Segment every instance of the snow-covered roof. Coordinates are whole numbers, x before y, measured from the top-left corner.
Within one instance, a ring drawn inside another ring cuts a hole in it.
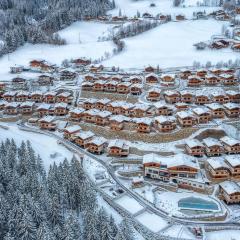
[[[51,108],[51,104],[43,103],[38,106],[37,110],[44,109],[49,110]]]
[[[203,138],[203,143],[208,147],[218,146],[221,147],[222,146],[219,140],[218,140],[214,138],[209,137],[204,139]]]
[[[212,158],[208,158],[207,161],[210,166],[214,169],[225,168],[229,168],[224,161],[224,158],[222,157],[216,157]]]
[[[17,96],[29,96],[29,92],[25,91],[18,91],[17,94]]]
[[[72,109],[68,112],[76,114],[80,114],[86,111],[85,109],[81,108],[74,108]]]
[[[80,138],[84,140],[95,136],[95,134],[93,132],[89,131],[83,131],[79,132],[73,135]]]
[[[21,103],[20,107],[33,107],[35,103],[35,102],[28,101],[26,102]]]
[[[93,104],[97,102],[97,99],[93,98],[88,98],[90,99],[86,99],[82,102],[85,103],[89,103]]]
[[[56,96],[61,97],[68,97],[72,95],[70,92],[63,92],[61,93],[60,93]]]
[[[3,95],[3,97],[6,96],[16,96],[17,92],[15,91],[7,91],[9,92],[5,92]]]
[[[93,83],[88,81],[84,81],[82,84],[82,86],[93,86],[95,84]]]
[[[67,103],[59,102],[61,103],[56,103],[54,107],[57,108],[65,108],[65,110],[68,106],[68,104]]]
[[[193,114],[191,112],[185,111],[181,111],[176,113],[177,117],[182,118],[180,119],[188,118],[189,117],[194,118]]]
[[[132,121],[139,124],[140,123],[146,124],[147,125],[151,125],[152,121],[152,118],[144,117],[142,118],[135,118],[131,119],[134,120]]]
[[[45,93],[44,92],[44,96],[56,96],[57,94],[57,93],[53,91],[49,91]]]
[[[6,104],[5,107],[8,108],[16,108],[21,104],[17,102],[10,102]]]
[[[240,188],[239,184],[235,183],[237,182],[229,181],[225,181],[219,184],[224,191],[228,194],[230,195],[236,193],[240,193]]]
[[[231,137],[227,136],[224,137],[223,136],[220,140],[224,143],[230,146],[234,146],[235,145],[240,144],[240,141]]]
[[[119,83],[118,86],[118,87],[123,86],[128,87],[132,85],[132,83],[130,82],[121,82],[123,83]]]
[[[197,147],[201,146],[199,147],[203,147],[203,145],[199,140],[195,139],[187,139],[185,142],[186,145],[191,148]]]
[[[35,91],[30,93],[31,96],[36,95],[41,95],[41,96],[45,93],[43,91],[39,90]]]
[[[202,96],[209,97],[209,94],[206,92],[202,90],[197,90],[195,94],[198,98],[199,97]]]
[[[99,103],[104,105],[109,103],[110,102],[112,101],[109,99],[105,98],[103,99],[99,99],[95,102],[98,103]]]
[[[209,109],[205,107],[199,107],[192,109],[193,113],[198,114],[196,115],[201,115],[206,113],[210,113]]]
[[[53,116],[45,116],[38,121],[40,122],[46,122],[50,123],[54,121],[55,121],[56,118]]]
[[[235,109],[240,109],[240,105],[236,103],[232,103],[230,102],[222,105],[224,106],[224,107],[230,110]]]
[[[123,140],[119,139],[113,139],[115,140],[110,140],[108,146],[108,148],[115,147],[122,149],[129,149],[129,146],[127,145],[126,144]]]
[[[136,103],[134,107],[134,110],[140,109],[138,110],[146,111],[150,108],[152,107],[148,105],[143,103]]]
[[[78,125],[71,125],[73,126],[66,127],[65,130],[66,132],[73,133],[81,130],[81,127]]]
[[[99,146],[100,146],[108,141],[103,137],[94,137],[93,139],[89,141],[89,143]]]
[[[228,163],[233,167],[235,167],[240,166],[240,155],[226,155],[225,158],[226,162]]]
[[[176,118],[173,116],[157,116],[156,118],[155,116],[155,121],[156,121],[161,124],[168,122],[173,123],[177,122],[176,121]]]
[[[152,92],[161,94],[159,93],[161,93],[161,89],[154,87],[156,88],[150,88],[152,89],[148,90],[149,93]]]
[[[111,115],[112,115],[112,113],[108,111],[100,111],[95,115],[100,117],[103,118],[107,117]]]
[[[114,116],[110,116],[109,120],[111,121],[115,121],[121,123],[125,121],[128,121],[130,119],[128,117],[121,115],[112,115]]]
[[[222,105],[218,103],[209,103],[211,104],[206,104],[207,107],[212,110],[223,109],[224,109]]]
[[[228,90],[227,92],[226,90],[226,94],[232,96],[234,96],[240,94],[240,92],[239,92],[232,90]]]
[[[163,108],[174,109],[174,106],[169,104],[167,104],[164,102],[158,102],[154,103],[154,106],[157,108]]]
[[[179,92],[178,91],[170,90],[166,90],[164,93],[164,95],[170,96],[175,95],[179,95]]]
[[[169,156],[161,156],[154,153],[150,153],[143,156],[143,164],[147,163],[151,163],[152,162],[167,165],[168,168],[173,167],[179,166],[183,166],[183,165],[198,169],[200,169],[198,161],[193,157],[182,153],[179,153],[175,155]]]

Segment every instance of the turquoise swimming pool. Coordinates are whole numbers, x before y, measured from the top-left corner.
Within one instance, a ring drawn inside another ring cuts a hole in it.
[[[182,209],[202,210],[207,211],[215,211],[219,210],[219,206],[213,201],[208,201],[200,198],[192,197],[187,197],[189,198],[184,198],[178,201],[178,207]]]

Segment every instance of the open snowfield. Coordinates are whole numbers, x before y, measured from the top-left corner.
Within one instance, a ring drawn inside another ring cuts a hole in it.
[[[155,214],[151,213],[146,211],[147,212],[145,212],[141,214],[136,217],[137,220],[148,228],[152,231],[154,232],[158,232],[162,229],[168,225],[168,223],[163,219]]]
[[[0,128],[0,141],[7,139],[5,138],[14,139],[17,145],[20,145],[22,141],[27,141],[28,139],[31,143],[36,153],[40,155],[47,170],[49,166],[55,162],[57,164],[61,162],[66,158],[70,161],[73,155],[71,152],[64,147],[58,144],[56,140],[55,139],[42,134],[38,134],[25,131],[19,130],[16,124],[6,123],[0,123],[1,126],[7,126],[10,128],[7,130]],[[52,154],[56,156],[52,157],[51,156]]]
[[[188,18],[192,18],[192,17],[193,12],[200,11],[204,11],[204,10],[208,13],[209,13],[217,9],[216,7],[197,7],[198,3],[199,2],[203,2],[202,0],[198,1],[199,0],[185,0],[182,4],[182,6],[189,6],[187,7],[173,7],[173,0],[140,0],[136,1],[132,0],[115,0],[116,6],[116,8],[108,12],[113,15],[118,15],[119,13],[119,9],[121,9],[122,15],[124,15],[132,17],[136,15],[138,10],[141,14],[142,14],[147,12],[154,15],[161,13],[164,14],[169,14],[173,16],[179,14],[183,14]],[[209,5],[216,6],[215,3],[216,1],[212,0],[214,1],[209,1]],[[150,7],[151,2],[152,3],[153,3],[157,6],[153,7]]]
[[[196,239],[194,235],[184,226],[180,225],[174,225],[174,226],[167,228],[164,232],[163,230],[162,234],[169,237],[173,237],[181,239],[182,238],[192,240]]]
[[[219,231],[211,232],[206,232],[207,240],[236,240],[240,239],[240,231],[238,230],[223,230]]]
[[[115,200],[115,202],[124,208],[131,213],[134,214],[143,209],[143,206],[139,204],[136,200],[126,195],[121,197],[120,198]]]
[[[132,68],[136,67],[141,68],[145,66],[151,65],[155,66],[159,64],[160,67],[192,66],[193,61],[199,61],[204,64],[208,61],[215,63],[222,60],[227,61],[231,59],[235,60],[239,55],[239,53],[234,52],[230,49],[218,50],[209,50],[197,51],[193,45],[195,43],[202,41],[210,40],[212,35],[221,33],[222,23],[214,20],[200,20],[198,21],[194,21],[172,22],[161,25],[156,28],[141,34],[137,36],[125,39],[126,47],[124,51],[118,55],[104,62],[104,65],[113,66],[118,66],[128,68]]]
[[[38,44],[34,45],[30,44],[26,44],[18,49],[14,52],[10,54],[3,56],[0,60],[0,72],[1,80],[8,80],[12,78],[12,75],[9,74],[10,66],[14,66],[14,64],[23,65],[28,66],[29,61],[35,59],[44,59],[54,64],[60,64],[65,59],[72,59],[86,56],[84,57],[92,58],[93,60],[98,58],[103,57],[105,52],[111,52],[115,45],[110,41],[98,42],[98,37],[106,33],[109,28],[113,25],[90,22],[76,22],[58,33],[66,40],[67,44],[63,46],[57,46],[46,44]]]

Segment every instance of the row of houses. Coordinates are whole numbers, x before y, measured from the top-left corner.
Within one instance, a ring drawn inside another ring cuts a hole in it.
[[[218,140],[214,138],[210,138],[210,137],[203,139],[201,143],[198,139],[190,139],[186,140],[185,145],[185,149],[186,153],[192,156],[195,156],[200,157],[205,155],[205,153],[208,157],[215,156],[219,156],[225,153],[226,154],[239,154],[240,152],[240,141],[234,138],[228,136],[224,136],[226,137],[223,137]]]
[[[194,91],[192,90],[183,90],[179,91],[175,90],[169,90],[161,91],[161,89],[154,87],[156,88],[153,88],[149,89],[146,95],[146,99],[153,102],[159,101],[162,99],[167,103],[172,104],[181,103],[202,105],[212,103],[219,103],[221,104],[230,102],[235,103],[240,103],[240,92],[238,91],[230,90],[223,92],[225,91],[213,91],[209,94],[207,91],[201,90]]]
[[[50,104],[60,102],[71,104],[73,99],[73,95],[72,92],[66,91],[50,91],[46,92],[38,91],[31,92],[25,91],[7,91],[0,97],[4,100],[8,102],[19,102],[32,101],[36,103],[39,103],[44,102]]]

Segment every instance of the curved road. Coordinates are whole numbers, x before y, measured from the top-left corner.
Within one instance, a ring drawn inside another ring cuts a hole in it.
[[[172,223],[180,224],[185,225],[192,226],[223,227],[239,227],[240,230],[240,223],[234,222],[217,222],[191,221],[187,219],[180,219],[176,217],[167,215],[167,214],[156,208],[148,202],[130,190],[124,185],[121,182],[115,174],[113,169],[106,163],[100,159],[95,155],[83,149],[69,141],[53,133],[45,131],[40,130],[26,126],[24,123],[18,123],[19,128],[20,130],[31,131],[37,133],[44,134],[53,137],[58,140],[62,142],[71,149],[80,154],[83,154],[95,160],[105,167],[108,173],[117,184],[128,194],[136,200],[144,207],[148,210]]]

